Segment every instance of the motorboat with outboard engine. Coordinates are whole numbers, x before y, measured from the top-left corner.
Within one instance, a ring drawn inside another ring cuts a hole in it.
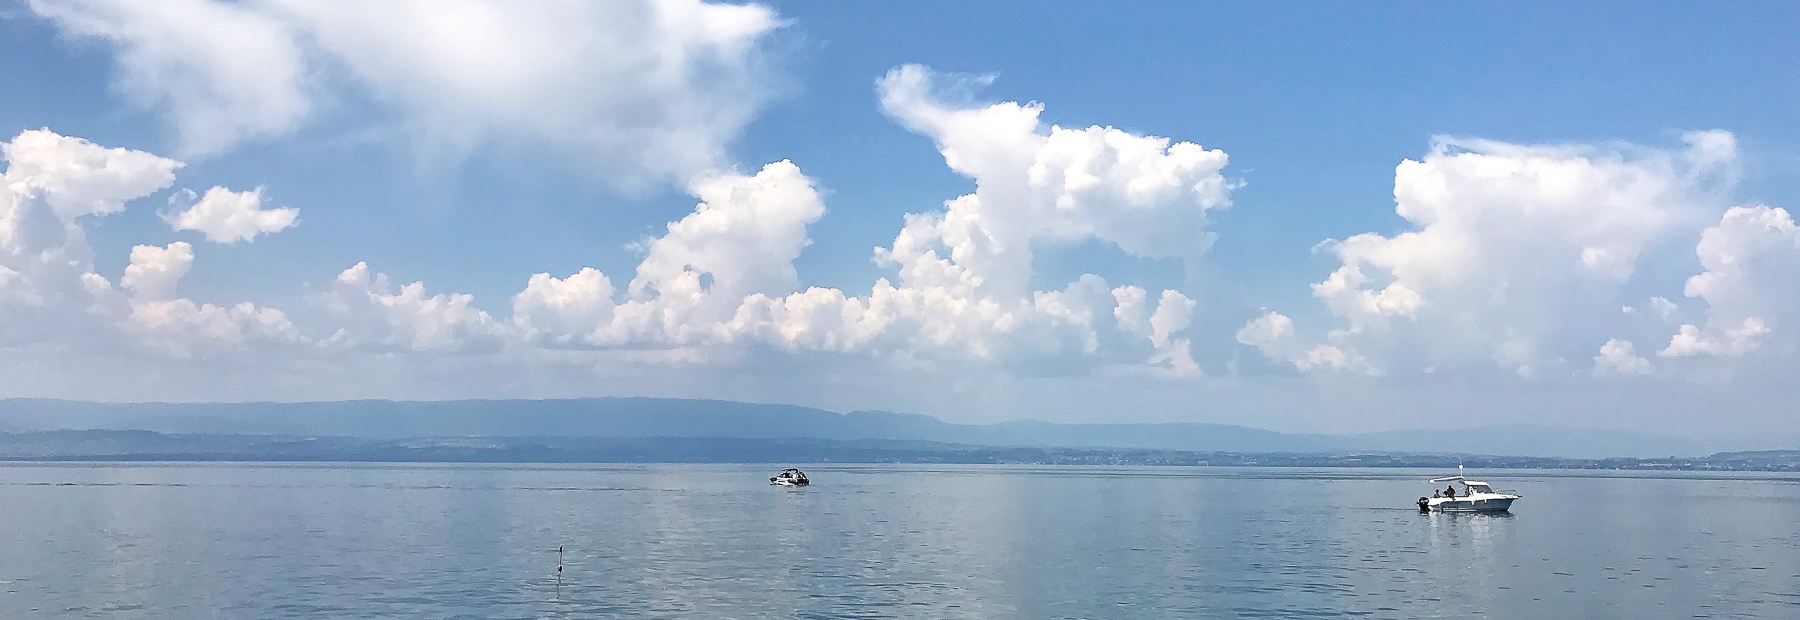
[[[1459,465],[1459,474],[1454,476],[1430,479],[1430,483],[1452,482],[1444,492],[1434,491],[1433,497],[1420,497],[1416,503],[1421,512],[1475,512],[1488,513],[1507,512],[1514,501],[1521,497],[1510,491],[1495,491],[1489,483],[1467,479],[1463,474],[1463,467]],[[1455,484],[1461,484],[1463,488],[1462,494],[1456,493]]]
[[[796,468],[786,468],[776,476],[770,478],[770,484],[774,485],[789,486],[805,486],[809,485],[809,481],[805,473]]]

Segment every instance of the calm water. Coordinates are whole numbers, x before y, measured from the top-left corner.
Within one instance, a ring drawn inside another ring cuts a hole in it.
[[[169,465],[0,465],[0,618],[451,618],[738,617],[875,618],[1464,617],[1800,617],[1800,476],[1601,477],[1577,472],[1481,472],[1492,481],[1525,495],[1511,516],[1419,515],[1412,507],[1430,473],[1399,470],[942,466],[814,466],[811,489],[770,488],[774,466]],[[558,544],[568,549],[560,587],[555,572]]]

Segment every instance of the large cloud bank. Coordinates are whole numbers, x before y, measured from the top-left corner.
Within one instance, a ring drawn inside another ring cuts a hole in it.
[[[80,346],[106,350],[122,341],[183,357],[208,349],[243,347],[255,342],[292,343],[301,339],[282,311],[241,303],[228,307],[193,302],[177,295],[178,282],[188,273],[196,254],[187,242],[135,247],[117,286],[95,271],[93,254],[86,241],[86,222],[124,209],[126,203],[170,186],[181,163],[142,152],[103,147],[45,130],[31,130],[0,146],[7,163],[0,187],[0,323],[5,345],[16,348]]]
[[[140,105],[167,114],[187,155],[217,154],[245,140],[275,138],[298,129],[342,84],[385,105],[402,127],[432,153],[448,147],[467,149],[482,141],[527,141],[560,145],[592,159],[616,181],[629,187],[664,179],[682,180],[722,164],[725,148],[773,92],[761,56],[763,43],[782,24],[767,7],[680,0],[591,2],[564,0],[518,4],[479,0],[405,0],[394,2],[259,0],[177,0],[149,3],[126,0],[30,0],[27,5],[74,36],[100,38],[117,48],[118,87]]]
[[[1378,375],[1500,370],[1530,379],[1551,376],[1633,377],[1659,371],[1631,338],[1667,342],[1658,357],[1738,357],[1758,349],[1797,301],[1791,277],[1800,258],[1794,226],[1786,211],[1763,206],[1725,208],[1738,171],[1736,140],[1725,131],[1687,133],[1683,149],[1661,149],[1632,145],[1517,145],[1478,140],[1439,138],[1423,160],[1401,162],[1395,176],[1396,212],[1414,227],[1392,237],[1366,233],[1319,246],[1342,264],[1311,290],[1339,325],[1309,339],[1287,315],[1268,309],[1238,331],[1238,341],[1302,372],[1348,372]],[[1671,323],[1682,307],[1665,297],[1628,298],[1645,253],[1696,238],[1702,273],[1688,280],[1684,293],[1706,304],[1704,325]]]
[[[830,205],[820,182],[789,161],[735,167],[727,148],[773,93],[763,55],[783,22],[770,8],[684,0],[511,4],[474,0],[386,2],[30,0],[29,7],[73,37],[101,39],[114,50],[119,92],[168,118],[183,157],[216,157],[247,141],[281,139],[344,100],[366,101],[427,151],[453,153],[491,142],[558,145],[622,186],[677,186],[693,198],[694,210],[640,243],[641,260],[629,274],[589,269],[525,276],[506,313],[464,294],[391,279],[372,264],[332,265],[292,304],[188,299],[180,285],[197,264],[302,224],[301,207],[267,204],[262,187],[164,193],[183,166],[175,159],[32,129],[0,145],[0,363],[15,371],[49,357],[125,359],[122,372],[152,376],[162,362],[254,369],[307,390],[338,369],[443,367],[452,378],[499,370],[524,387],[553,380],[584,388],[597,379],[703,365],[748,373],[758,360],[821,360],[873,374],[929,372],[939,384],[976,371],[987,377],[1103,378],[1131,386],[1234,386],[1254,374],[1296,385],[1661,385],[1782,379],[1793,363],[1800,308],[1800,226],[1779,206],[1734,204],[1742,156],[1731,132],[1697,131],[1672,144],[1520,144],[1443,136],[1393,170],[1394,207],[1404,229],[1323,241],[1314,249],[1328,264],[1309,289],[1318,303],[1239,314],[1200,307],[1212,291],[1114,284],[1094,273],[1043,284],[1033,250],[1060,245],[1098,244],[1132,257],[1201,265],[1217,234],[1214,217],[1237,193],[1225,151],[1106,126],[1066,127],[1047,122],[1044,103],[964,103],[988,79],[902,65],[875,81],[881,111],[937,148],[947,168],[973,182],[974,190],[904,216],[891,240],[867,255],[883,272],[863,290],[808,286],[794,266]],[[136,201],[172,204],[161,218],[181,241],[134,246],[127,255],[96,261],[87,230]]]
[[[181,162],[147,153],[106,147],[43,130],[26,131],[0,146],[7,160],[0,195],[0,309],[8,348],[46,347],[204,360],[275,352],[328,360],[356,356],[516,355],[519,351],[566,351],[576,357],[622,350],[649,362],[729,362],[745,350],[853,355],[911,369],[976,364],[1026,376],[1086,374],[1105,366],[1173,378],[1206,374],[1191,350],[1191,325],[1197,303],[1187,292],[1112,285],[1089,273],[1055,290],[1031,290],[1033,243],[1097,240],[1139,257],[1197,259],[1211,244],[1208,212],[1230,204],[1224,152],[1106,127],[1069,128],[1042,124],[1040,104],[952,105],[937,97],[941,75],[907,65],[878,80],[881,104],[898,122],[936,142],[949,167],[975,181],[975,192],[946,200],[941,209],[908,215],[893,241],[871,257],[890,271],[862,294],[803,285],[792,263],[809,244],[807,228],[828,212],[816,182],[787,160],[750,173],[714,169],[688,183],[696,209],[642,244],[643,260],[627,280],[588,267],[562,277],[540,272],[526,280],[507,317],[489,316],[469,295],[428,291],[424,282],[398,284],[362,262],[337,273],[298,313],[242,302],[201,302],[182,297],[179,283],[206,249],[184,241],[135,247],[117,277],[98,273],[84,227],[172,184]],[[1690,133],[1683,148],[1535,146],[1440,138],[1425,157],[1396,168],[1396,210],[1416,228],[1391,236],[1363,234],[1319,246],[1342,263],[1311,290],[1338,324],[1317,337],[1280,312],[1265,309],[1237,331],[1237,340],[1300,372],[1381,376],[1501,372],[1523,382],[1558,377],[1605,381],[1717,369],[1740,359],[1792,356],[1791,317],[1800,300],[1790,278],[1800,266],[1800,229],[1785,210],[1766,206],[1721,207],[1736,174],[1736,142],[1727,132]],[[173,228],[218,244],[243,243],[296,225],[298,208],[264,208],[260,192],[219,188],[162,217]],[[1688,279],[1681,295],[1629,298],[1642,255],[1692,239],[1700,272]]]
[[[183,357],[232,354],[262,347],[305,348],[316,354],[482,354],[514,349],[700,351],[750,348],[888,357],[902,364],[963,363],[996,364],[1030,373],[1068,374],[1110,364],[1181,376],[1198,372],[1184,336],[1196,303],[1181,291],[1110,285],[1090,273],[1056,290],[1030,290],[1033,242],[1099,240],[1139,257],[1196,259],[1210,245],[1207,212],[1227,206],[1232,185],[1222,174],[1224,152],[1107,127],[1067,128],[1040,123],[1041,106],[1012,103],[958,107],[938,100],[931,71],[911,65],[894,70],[877,84],[883,106],[897,121],[935,141],[952,169],[975,180],[976,192],[945,201],[943,209],[909,215],[891,244],[872,253],[893,275],[875,281],[866,296],[803,285],[792,263],[809,243],[807,228],[828,211],[814,181],[787,160],[769,164],[752,174],[718,169],[697,174],[686,188],[698,201],[694,211],[643,243],[644,258],[627,280],[589,268],[563,277],[537,273],[513,299],[511,317],[496,318],[477,308],[469,295],[428,292],[422,281],[399,285],[363,262],[347,268],[311,299],[307,322],[297,323],[285,312],[244,303],[217,305],[182,298],[177,287],[200,253],[188,242],[133,248],[129,265],[116,280],[97,273],[84,243],[83,219],[104,215],[172,184],[179,162],[146,153],[105,148],[45,131],[26,131],[6,146],[10,192],[8,244],[10,259],[2,281],[22,305],[61,314],[78,308],[144,348]],[[162,217],[172,227],[223,245],[247,242],[297,224],[297,208],[264,208],[261,192],[220,189],[175,195],[192,204]]]
[[[537,273],[514,299],[511,321],[497,321],[451,298],[425,297],[417,284],[387,294],[385,280],[360,265],[345,273],[331,297],[334,307],[350,308],[349,299],[383,299],[369,308],[388,317],[378,323],[409,334],[418,324],[442,325],[430,333],[454,329],[467,340],[487,337],[556,348],[665,348],[743,346],[932,359],[982,360],[1031,366],[1038,372],[1061,372],[1114,361],[1151,363],[1179,374],[1197,370],[1179,333],[1186,328],[1194,302],[1176,290],[1150,294],[1137,286],[1110,287],[1098,276],[1086,275],[1062,290],[1028,291],[1034,241],[1098,239],[1145,257],[1194,257],[1206,251],[1206,211],[1226,206],[1231,185],[1221,174],[1226,154],[1196,145],[1100,127],[1069,129],[1039,123],[1040,107],[1006,103],[960,109],[935,100],[929,70],[909,65],[879,81],[883,106],[901,122],[937,141],[950,167],[976,181],[977,192],[949,200],[941,211],[910,215],[891,246],[876,249],[875,258],[895,273],[874,283],[865,297],[825,288],[802,288],[792,263],[809,243],[806,228],[827,212],[813,181],[788,161],[769,164],[753,175],[719,171],[697,177],[687,188],[700,202],[693,212],[644,245],[645,257],[623,288],[609,275],[587,268],[565,277]],[[409,336],[377,335],[363,339],[375,342],[424,342]]]

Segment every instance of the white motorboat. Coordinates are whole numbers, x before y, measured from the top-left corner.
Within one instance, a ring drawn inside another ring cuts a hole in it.
[[[805,486],[809,485],[809,481],[805,473],[796,468],[786,468],[776,476],[770,478],[770,484],[784,486]]]
[[[1514,501],[1521,497],[1510,491],[1495,491],[1489,483],[1467,479],[1463,474],[1463,467],[1459,465],[1459,474],[1454,476],[1430,479],[1431,484],[1446,482],[1453,483],[1442,491],[1434,490],[1432,497],[1419,497],[1417,504],[1421,512],[1477,512],[1486,513],[1507,512]],[[1464,488],[1460,494],[1456,489],[1458,483]]]

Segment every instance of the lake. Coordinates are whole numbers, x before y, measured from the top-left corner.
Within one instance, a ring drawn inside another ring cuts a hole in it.
[[[0,464],[0,618],[843,618],[1498,617],[1797,618],[1800,610],[1800,475],[1527,471],[1469,472],[1523,496],[1510,515],[1420,515],[1412,505],[1436,470],[864,465],[806,466],[814,486],[789,489],[766,484],[782,465],[50,464]],[[559,581],[557,546],[566,549]]]

